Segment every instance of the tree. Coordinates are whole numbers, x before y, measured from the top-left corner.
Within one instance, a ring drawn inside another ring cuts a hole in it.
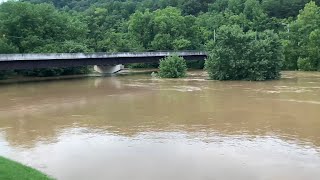
[[[103,52],[118,52],[143,51],[143,48],[141,44],[133,37],[132,37],[127,33],[116,32],[114,29],[113,29],[106,31],[105,34],[102,39],[97,42],[97,50]]]
[[[201,2],[198,1],[200,0],[188,0],[187,2],[182,5],[182,8],[183,14],[190,15],[195,15],[202,11],[202,6]]]
[[[0,54],[9,54],[18,52],[18,48],[13,45],[10,43],[8,41],[5,37],[1,37],[3,38],[0,38]]]
[[[140,41],[144,48],[148,49],[152,40],[153,40],[154,36],[155,36],[153,30],[153,24],[154,14],[152,13],[147,9],[147,10],[143,12],[139,11],[135,12],[130,18],[128,23],[129,25],[128,29],[130,34],[134,37]]]
[[[208,72],[210,78],[217,80],[249,80],[258,81],[276,79],[280,77],[280,69],[283,56],[281,43],[278,36],[271,31],[267,31],[259,33],[250,31],[245,33],[237,24],[232,26],[223,26],[218,29],[219,38],[210,50],[210,54],[205,63],[205,68]]]
[[[168,57],[167,57],[161,60],[160,59],[159,72],[159,76],[163,78],[179,78],[184,77],[186,76],[187,66],[186,62],[183,58],[176,55]]]
[[[142,12],[138,11],[131,16],[129,22],[129,34],[136,39],[140,41],[144,48],[150,50],[167,50],[190,49],[196,49],[198,45],[196,39],[197,33],[196,28],[194,24],[196,18],[192,16],[183,16],[181,10],[173,7],[168,7],[161,10],[157,10],[153,12],[148,11]]]
[[[310,2],[312,0],[289,0],[291,1],[283,0],[262,0],[262,5],[264,9],[270,17],[285,18],[294,17],[298,15],[300,10],[304,7],[306,3]],[[318,0],[314,0],[319,6],[320,2],[319,0]]]
[[[320,0],[206,0],[106,0],[23,0],[6,2],[0,5],[0,53],[27,53],[50,52],[93,52],[144,51],[167,50],[201,50],[214,47],[221,38],[218,29],[223,26],[240,26],[243,31],[245,37],[250,35],[255,38],[263,36],[264,31],[271,30],[280,36],[284,51],[283,70],[320,70],[319,43],[320,20],[319,9]],[[258,46],[253,44],[248,49]]]
[[[228,9],[232,12],[236,14],[238,14],[242,13],[245,7],[245,4],[246,0],[229,0],[228,3]]]
[[[45,4],[33,4],[25,2],[13,2],[9,1],[0,5],[0,31],[3,36],[0,40],[0,49],[1,53],[61,53],[66,52],[70,53],[83,52],[92,52],[92,49],[86,45],[87,25],[80,21],[77,16],[71,16],[70,14],[56,10],[53,5]],[[29,70],[22,70],[16,71],[25,75],[40,76],[54,76],[73,73],[76,74],[88,72],[88,67],[81,67],[79,68],[58,68]]]
[[[286,40],[285,47],[285,51],[286,57],[285,64],[295,64],[294,68],[302,70],[310,70],[314,71],[316,70],[320,70],[319,65],[320,65],[319,60],[320,57],[319,52],[319,42],[318,38],[320,37],[319,33],[320,31],[320,8],[313,2],[309,2],[311,3],[306,4],[305,8],[299,13],[297,20],[291,23],[290,26],[291,31],[288,35],[288,39]]]
[[[25,2],[14,2],[10,1],[0,5],[0,31],[7,39],[8,43],[18,48],[20,53],[30,53],[39,47],[49,44],[71,40],[80,42],[84,40],[88,31],[87,26],[76,18],[66,13],[58,12],[52,5],[46,4],[33,4]]]

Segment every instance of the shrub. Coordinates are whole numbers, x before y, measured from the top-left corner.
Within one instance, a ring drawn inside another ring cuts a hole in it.
[[[186,62],[183,58],[176,55],[168,57],[167,57],[161,60],[160,59],[159,72],[159,76],[163,78],[179,78],[184,77],[186,76],[187,66]]]
[[[315,69],[312,65],[309,58],[303,58],[299,57],[298,62],[297,60],[298,68],[299,70],[306,71],[314,71]]]
[[[235,25],[233,26],[223,26],[219,28],[217,42],[213,46],[205,63],[205,68],[208,72],[210,78],[216,80],[247,80],[258,81],[276,79],[280,78],[280,71],[283,55],[282,46],[278,36],[271,31],[267,31],[259,33],[248,31],[250,32],[244,32],[239,26]]]
[[[18,52],[18,48],[13,45],[12,44],[8,42],[8,40],[2,37],[0,37],[0,54],[7,54],[14,53]]]

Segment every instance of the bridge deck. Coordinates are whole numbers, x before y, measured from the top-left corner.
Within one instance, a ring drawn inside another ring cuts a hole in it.
[[[206,58],[206,53],[201,51],[185,51],[181,52],[135,52],[113,53],[62,53],[40,54],[0,54],[0,70],[25,69],[43,68],[58,67],[74,67],[78,66],[99,65],[114,65],[119,64],[142,63],[152,63],[157,62],[162,58],[176,54],[177,55],[183,57],[187,60],[198,60]]]

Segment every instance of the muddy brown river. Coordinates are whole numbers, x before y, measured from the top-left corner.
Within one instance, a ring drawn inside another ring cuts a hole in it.
[[[223,82],[205,80],[207,76],[201,71],[190,72],[189,78],[174,80],[153,78],[149,75],[139,75],[108,77],[94,77],[64,80],[58,80],[27,83],[0,84],[0,155],[10,158],[40,170],[59,180],[236,180],[320,180],[320,73],[284,72],[280,81],[254,82],[237,81]]]

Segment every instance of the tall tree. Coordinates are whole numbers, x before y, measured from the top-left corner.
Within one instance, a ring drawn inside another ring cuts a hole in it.
[[[302,70],[319,70],[319,66],[320,54],[318,47],[319,47],[319,42],[317,38],[319,37],[320,25],[320,7],[318,6],[312,1],[305,6],[298,16],[297,20],[290,24],[291,30],[288,35],[288,39],[285,47],[286,51],[286,60],[285,65],[289,65],[293,64],[293,68],[298,68]]]
[[[194,24],[196,18],[192,16],[183,16],[181,10],[173,7],[168,7],[161,10],[157,10],[153,12],[148,11],[142,12],[138,11],[131,16],[129,22],[129,33],[139,41],[140,41],[145,49],[156,50],[166,50],[189,49],[197,49],[197,33],[196,28]]]
[[[88,31],[86,24],[82,23],[75,17],[63,12],[60,12],[54,8],[54,6],[47,4],[33,4],[25,2],[14,2],[10,1],[2,4],[0,7],[0,32],[8,41],[8,43],[18,48],[20,53],[25,53],[32,52],[39,47],[49,44],[56,43],[62,43],[66,41],[71,40],[80,42],[86,39],[86,35]]]

